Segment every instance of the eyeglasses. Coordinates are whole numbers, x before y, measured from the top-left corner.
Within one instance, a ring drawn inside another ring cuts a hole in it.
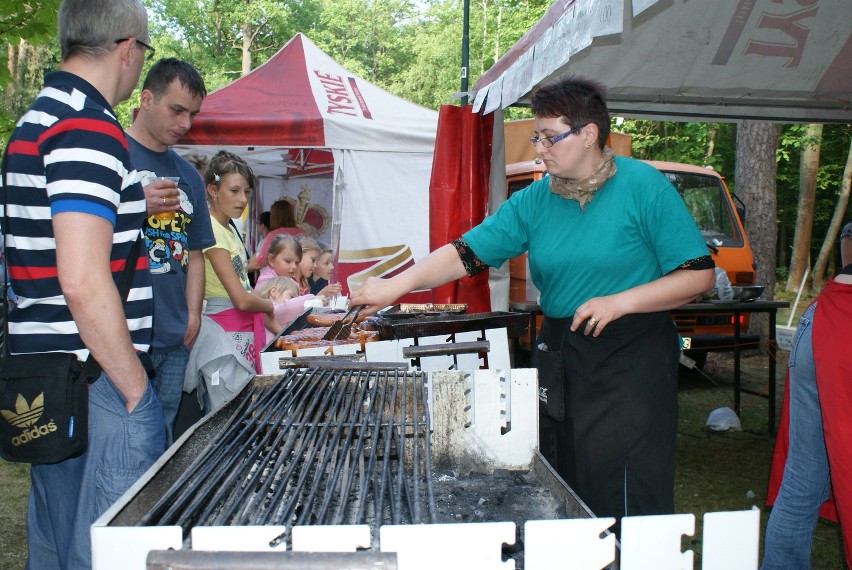
[[[126,37],[115,40],[116,45],[130,39],[135,39],[137,44],[143,47],[146,52],[147,52],[146,61],[152,60],[156,52],[155,48],[137,38],[133,37]]]
[[[534,137],[530,138],[530,143],[534,146],[541,143],[544,148],[550,148],[556,143],[572,135],[579,133],[586,125],[578,125],[566,132],[549,137]]]

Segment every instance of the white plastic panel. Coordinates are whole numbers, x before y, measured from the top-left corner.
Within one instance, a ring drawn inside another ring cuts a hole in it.
[[[180,526],[141,527],[122,527],[92,526],[91,528],[92,550],[92,562],[93,570],[113,570],[119,568],[126,570],[145,570],[148,551],[153,550],[182,549],[182,530]]]
[[[515,543],[515,524],[510,522],[472,524],[394,525],[383,526],[380,530],[380,543],[382,552],[396,552],[398,557],[398,570],[470,569],[483,570],[511,570],[515,568],[513,559],[502,562],[502,545]]]
[[[704,515],[702,561],[702,569],[707,570],[755,570],[758,566],[758,558],[760,523],[760,510],[756,507],[748,511],[722,512],[708,513]]]
[[[621,570],[692,570],[694,554],[691,550],[681,553],[682,535],[693,536],[695,527],[695,517],[691,514],[680,514],[678,515],[667,515],[636,517],[623,517],[622,522],[621,547]]]
[[[524,529],[524,569],[529,570],[551,570],[555,568],[567,570],[600,570],[615,560],[616,546],[615,535],[610,534],[603,538],[599,536],[616,522],[614,518],[603,518],[599,519],[575,519],[526,521]]]
[[[270,542],[285,532],[286,526],[228,526],[194,527],[191,531],[192,550],[207,551],[242,551],[251,552],[282,551],[286,550],[287,544],[283,541],[275,546],[270,546]]]
[[[370,547],[371,539],[370,529],[368,525],[319,525],[315,526],[294,526],[292,533],[292,550],[298,552],[354,552],[360,548],[365,549]]]

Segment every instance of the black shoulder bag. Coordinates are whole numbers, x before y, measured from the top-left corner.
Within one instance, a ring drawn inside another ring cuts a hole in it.
[[[88,382],[96,379],[100,374],[100,367],[91,355],[84,364],[74,354],[57,352],[11,355],[8,349],[8,310],[3,314],[5,334],[0,374],[0,454],[6,461],[39,464],[55,463],[80,455],[86,450],[88,431]],[[141,235],[132,246],[130,255],[119,281],[119,291],[125,303],[128,295],[140,249]],[[4,152],[2,164],[4,203],[4,235],[8,228],[8,200],[6,180],[6,156]],[[4,275],[3,304],[7,309]]]

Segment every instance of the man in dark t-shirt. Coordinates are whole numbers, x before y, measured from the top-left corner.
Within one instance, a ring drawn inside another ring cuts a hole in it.
[[[165,415],[169,444],[173,443],[173,429],[180,402],[189,352],[199,331],[205,279],[202,249],[215,245],[202,179],[194,167],[169,147],[188,131],[206,93],[204,82],[197,70],[188,63],[170,57],[154,63],[145,79],[140,97],[140,107],[133,123],[127,130],[131,159],[139,180],[145,185],[162,176],[179,177],[175,188],[155,189],[149,186],[146,195],[147,215],[143,229],[146,239],[146,255],[150,264],[153,282],[154,316],[151,354],[155,369],[153,382]]]

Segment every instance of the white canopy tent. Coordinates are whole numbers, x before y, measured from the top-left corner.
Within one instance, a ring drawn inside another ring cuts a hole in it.
[[[230,150],[246,159],[259,177],[259,199],[255,205],[255,214],[268,208],[274,200],[282,198],[294,202],[300,226],[339,250],[338,278],[353,288],[369,276],[393,274],[429,253],[429,188],[438,114],[401,99],[348,72],[303,35],[299,33],[263,65],[206,97],[190,131],[174,148],[181,154],[195,152],[211,156],[221,149]]]

